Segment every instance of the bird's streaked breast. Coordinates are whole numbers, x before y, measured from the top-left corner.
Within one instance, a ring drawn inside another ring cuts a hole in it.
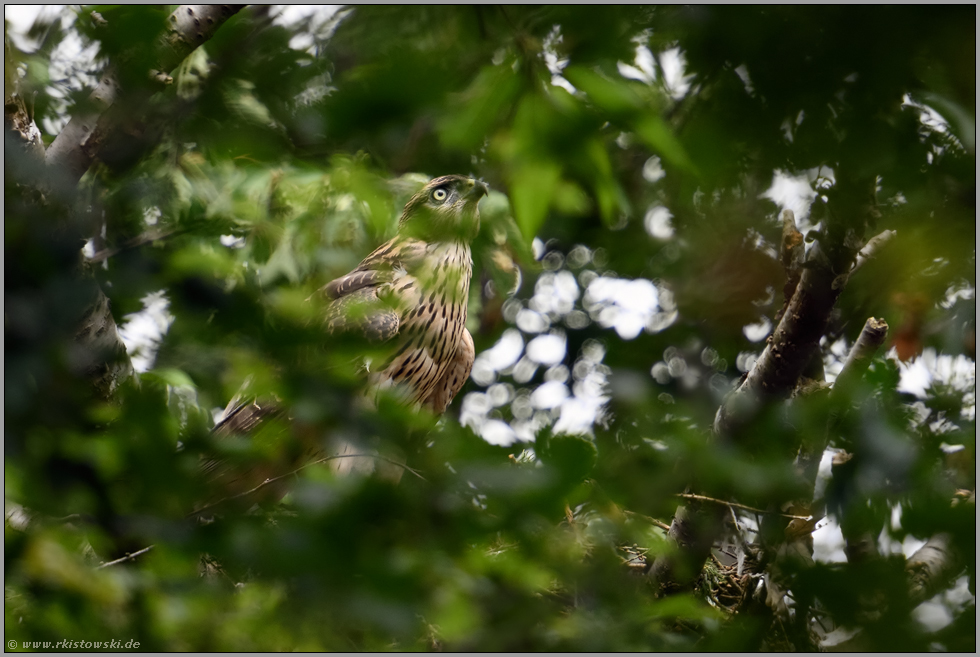
[[[434,386],[443,376],[459,345],[465,328],[469,287],[472,270],[470,246],[462,241],[429,243],[417,265],[403,272],[397,272],[389,287],[390,292],[397,297],[400,315],[399,348],[395,357],[379,376],[379,383],[406,384],[412,392],[412,402],[420,402],[426,399]]]

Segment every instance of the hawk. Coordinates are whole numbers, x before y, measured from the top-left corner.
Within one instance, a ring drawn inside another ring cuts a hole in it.
[[[391,357],[368,375],[368,390],[395,388],[407,403],[442,415],[469,377],[475,354],[472,336],[466,328],[468,296],[472,271],[471,242],[479,231],[478,201],[489,192],[485,183],[466,176],[450,175],[432,179],[407,202],[401,215],[397,235],[370,253],[355,269],[323,286],[320,295],[328,301],[323,325],[330,334],[357,333],[373,343],[391,343]],[[211,460],[202,465],[206,475],[226,496],[257,498],[251,491],[299,465],[278,463],[241,470],[221,461]],[[348,442],[336,441],[326,455],[318,445],[303,455],[301,462],[334,455],[331,465],[338,473],[370,472],[377,466],[383,476],[398,480],[402,469]],[[285,415],[279,404],[235,397],[213,430],[216,437],[259,431],[268,418]],[[285,491],[280,485],[267,486],[263,498],[279,499]]]
[[[410,402],[427,408],[437,415],[444,412],[469,376],[474,358],[473,339],[465,326],[472,265],[470,243],[479,231],[478,200],[489,192],[485,183],[458,174],[434,178],[408,201],[400,218],[398,235],[372,252],[351,272],[328,283],[322,290],[331,301],[326,314],[326,326],[331,333],[356,330],[375,342],[396,340],[395,355],[381,368],[370,376],[371,385],[378,387],[400,386]]]
[[[469,376],[475,356],[473,340],[465,326],[472,265],[470,243],[479,231],[478,200],[489,192],[485,183],[463,176],[449,174],[432,180],[410,199],[401,214],[398,235],[369,254],[353,271],[327,284],[322,290],[332,301],[326,312],[326,325],[330,332],[357,330],[375,342],[395,340],[394,355],[368,379],[373,390],[396,386],[409,403],[424,407],[436,414],[443,414]],[[356,456],[364,451],[345,441],[338,441],[334,446],[337,458],[330,463],[337,473],[369,472],[378,467],[382,474],[397,481],[402,471],[370,456]]]

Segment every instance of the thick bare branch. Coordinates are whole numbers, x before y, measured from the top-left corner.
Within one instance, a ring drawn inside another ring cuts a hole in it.
[[[46,155],[46,164],[62,169],[68,183],[77,182],[96,158],[99,150],[114,127],[114,120],[106,120],[106,112],[117,100],[121,91],[115,69],[111,67],[102,77],[98,86],[89,97],[91,110],[74,116],[50,146]],[[171,71],[196,48],[209,39],[225,21],[240,10],[245,5],[181,5],[168,17],[168,30],[158,45],[159,71]]]
[[[906,561],[906,572],[908,579],[910,601],[914,605],[921,603],[946,588],[963,568],[962,558],[953,547],[952,535],[940,532],[932,537]]]
[[[812,247],[807,259],[807,264],[790,304],[760,357],[741,385],[727,398],[716,414],[714,429],[718,435],[732,435],[741,426],[752,418],[763,403],[789,397],[824,334],[832,310],[847,279],[832,270],[818,242]]]
[[[884,319],[877,319],[872,317],[867,319],[864,328],[852,347],[840,373],[836,379],[832,393],[832,398],[840,398],[850,392],[853,385],[863,374],[877,351],[884,343],[887,337],[888,326]]]
[[[5,30],[5,41],[4,66],[5,70],[4,91],[4,121],[5,133],[14,135],[21,140],[24,150],[28,157],[39,162],[43,161],[45,152],[40,132],[36,126],[33,116],[33,112],[28,110],[27,104],[21,89],[20,80],[16,70],[16,60],[8,37]]]
[[[95,158],[96,153],[104,135],[98,135],[95,130],[100,116],[115,101],[119,87],[115,72],[110,70],[103,75],[98,86],[88,98],[92,110],[74,115],[47,150],[45,161],[49,167],[57,167],[63,170],[68,182],[77,182],[87,170]]]
[[[880,557],[875,534],[862,527],[854,527],[849,514],[845,513],[843,517],[839,517],[841,532],[845,542],[844,551],[849,563],[859,563]],[[852,478],[855,464],[852,453],[841,451],[833,455],[831,464],[832,475],[836,480]],[[845,473],[851,468],[851,474]]]
[[[867,220],[877,215],[872,193],[869,206],[867,190],[873,186],[865,180],[847,181],[842,177],[830,196],[830,214],[834,219],[829,223],[827,232],[808,251],[799,282],[762,354],[744,380],[719,408],[714,423],[714,433],[722,440],[738,440],[740,430],[752,420],[763,406],[790,397],[824,335],[832,311],[847,281],[860,243],[855,244]],[[720,527],[719,517],[711,519],[707,509],[689,512],[680,506],[671,525],[670,536],[681,546],[685,564],[703,564]],[[686,567],[688,580],[682,582],[668,557],[660,557],[649,572],[658,579],[671,578],[676,584],[690,585],[697,573]],[[788,214],[783,216],[784,227],[791,238],[792,232]]]
[[[847,400],[878,350],[884,343],[887,337],[888,325],[883,319],[872,318],[868,319],[861,333],[851,349],[841,371],[838,375],[831,391],[831,398],[838,410]],[[828,432],[821,435],[823,439],[802,447],[797,459],[797,468],[807,485],[808,490],[812,490],[816,480],[819,464],[833,428],[828,425]]]
[[[792,298],[799,283],[805,256],[804,237],[797,228],[794,214],[792,210],[787,209],[782,211],[780,217],[783,227],[781,250],[780,258],[786,275],[786,282],[784,286],[784,304],[775,317],[775,323],[779,324]]]
[[[897,235],[897,231],[893,230],[885,230],[869,240],[863,248],[859,252],[855,261],[855,265],[851,271],[852,274],[869,260],[889,241]]]
[[[765,350],[741,385],[727,398],[716,414],[714,429],[719,438],[729,439],[754,416],[764,403],[789,397],[824,333],[830,314],[843,286],[837,283],[838,276],[834,273],[818,245],[814,245],[793,296]],[[720,513],[703,508],[700,512],[679,507],[668,533],[682,549],[684,562],[688,562],[686,577],[680,577],[674,565],[678,559],[658,558],[649,573],[660,580],[669,578],[682,585],[691,583],[707,556],[719,524]]]
[[[120,98],[121,90],[115,66],[111,66],[103,75],[98,86],[90,95],[88,110],[74,116],[43,155],[50,177],[58,176],[63,190],[72,188],[91,165],[105,141],[123,118],[120,112],[109,111]],[[109,300],[101,290],[96,288],[92,303],[75,331],[71,355],[77,369],[92,381],[100,397],[108,399],[121,380],[132,375],[133,370],[111,312]],[[174,11],[168,19],[168,29],[157,45],[157,58],[160,70],[171,71],[198,46],[209,39],[222,24],[240,9],[243,5],[184,5]],[[136,96],[152,93],[149,87],[136,92]],[[136,97],[129,99],[139,106],[145,98]],[[94,261],[112,254],[104,251]]]
[[[661,556],[652,562],[648,575],[656,581],[666,590],[686,588],[695,582],[715,540],[717,531],[726,515],[726,509],[724,505],[703,502],[699,500],[691,500],[688,504],[679,506],[676,511],[667,534],[678,546],[678,553],[669,557]]]

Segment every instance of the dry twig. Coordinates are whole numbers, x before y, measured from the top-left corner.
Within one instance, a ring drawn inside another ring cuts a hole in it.
[[[714,503],[728,506],[730,508],[737,508],[763,514],[775,514],[787,518],[807,521],[812,519],[812,516],[803,516],[787,514],[759,509],[741,504],[709,497],[700,495],[685,493],[680,493],[675,495],[685,499]]]
[[[137,557],[146,553],[153,549],[155,545],[151,545],[132,553],[127,553],[124,557],[99,565],[96,570],[107,568],[124,562],[133,560]]]

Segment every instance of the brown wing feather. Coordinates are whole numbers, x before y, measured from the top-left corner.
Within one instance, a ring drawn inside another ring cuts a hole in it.
[[[375,270],[355,270],[350,273],[334,280],[327,284],[323,289],[324,293],[331,299],[338,299],[344,296],[367,287],[375,287],[385,282],[389,277],[383,276],[382,272]]]
[[[358,331],[374,342],[386,341],[398,333],[399,319],[397,312],[382,300],[385,288],[393,279],[395,269],[400,266],[398,244],[395,238],[377,248],[370,254],[351,272],[332,281],[322,288],[325,295],[333,300],[327,308],[325,319],[326,326],[331,333],[353,331]]]
[[[337,299],[366,287],[374,287],[391,280],[391,275],[395,262],[391,256],[395,250],[396,238],[388,241],[377,248],[362,260],[356,268],[347,274],[331,281],[322,288],[322,292],[331,299]]]
[[[384,342],[398,333],[399,325],[399,316],[393,308],[389,307],[379,298],[377,285],[373,287],[365,287],[334,300],[327,309],[325,321],[328,330],[332,333],[355,331],[362,333],[371,342]]]

